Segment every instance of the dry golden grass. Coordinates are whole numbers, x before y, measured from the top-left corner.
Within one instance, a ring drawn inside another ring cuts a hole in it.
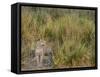
[[[30,57],[31,49],[31,47],[35,48],[35,45],[38,39],[42,39],[47,41],[51,46],[53,51],[53,68],[65,68],[82,67],[87,67],[95,66],[95,24],[94,19],[95,14],[93,10],[76,10],[76,11],[72,9],[67,10],[61,9],[40,8],[36,8],[22,7],[22,33],[21,31],[22,37],[22,44],[21,59],[22,65],[26,60],[26,59]]]

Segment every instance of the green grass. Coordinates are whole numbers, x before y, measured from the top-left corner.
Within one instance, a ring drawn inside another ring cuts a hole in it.
[[[31,8],[31,9],[27,7],[23,7],[22,10],[22,53],[21,51],[22,55],[21,54],[22,64],[26,59],[26,58],[30,56],[29,54],[31,53],[31,47],[35,48],[36,41],[39,39],[41,39],[45,40],[51,45],[53,52],[53,68],[61,68],[81,67],[85,67],[90,66],[88,67],[95,66],[95,23],[93,17],[94,19],[94,11],[90,10],[86,11],[87,10],[78,10],[79,12],[76,11],[71,9],[71,10],[58,9],[55,11],[51,11],[55,9],[51,9],[38,8]],[[70,12],[71,11],[73,12]]]

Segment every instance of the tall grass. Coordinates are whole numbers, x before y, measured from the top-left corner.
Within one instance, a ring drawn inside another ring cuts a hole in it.
[[[22,63],[27,60],[25,59],[30,57],[31,49],[32,47],[34,50],[35,46],[35,45],[38,39],[42,39],[47,41],[51,46],[53,51],[53,57],[52,55],[53,61],[53,68],[60,68],[85,67],[90,66],[88,67],[95,66],[95,23],[93,18],[95,18],[94,11],[92,10],[85,10],[65,9],[47,8],[43,8],[35,7],[37,8],[22,7],[22,40],[22,47],[21,56]]]

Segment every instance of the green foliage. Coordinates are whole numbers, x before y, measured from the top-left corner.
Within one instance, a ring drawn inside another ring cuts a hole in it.
[[[73,67],[81,67],[90,66],[90,67],[95,65],[95,25],[94,18],[95,14],[93,10],[80,10],[68,9],[43,8],[35,7],[37,8],[22,7],[22,44],[22,58],[21,56],[22,62],[26,60],[26,57],[29,57],[31,52],[31,46],[33,46],[34,49],[35,47],[36,41],[39,39],[43,39],[47,41],[51,45],[53,52],[53,63],[54,68],[58,68]],[[35,45],[32,45],[33,43]]]

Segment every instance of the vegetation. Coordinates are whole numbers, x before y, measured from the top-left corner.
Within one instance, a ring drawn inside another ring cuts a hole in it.
[[[95,66],[95,11],[93,10],[89,10],[71,9],[65,9],[53,8],[33,7],[29,7],[23,6],[22,9],[21,18],[22,16],[22,30],[21,35],[22,33],[22,40],[21,38],[22,44],[21,58],[22,64],[27,60],[25,59],[29,58],[31,53],[32,53],[31,49],[33,48],[34,50],[37,40],[40,39],[46,40],[51,47],[52,47],[53,53],[53,68],[65,68],[82,67],[88,67]]]

